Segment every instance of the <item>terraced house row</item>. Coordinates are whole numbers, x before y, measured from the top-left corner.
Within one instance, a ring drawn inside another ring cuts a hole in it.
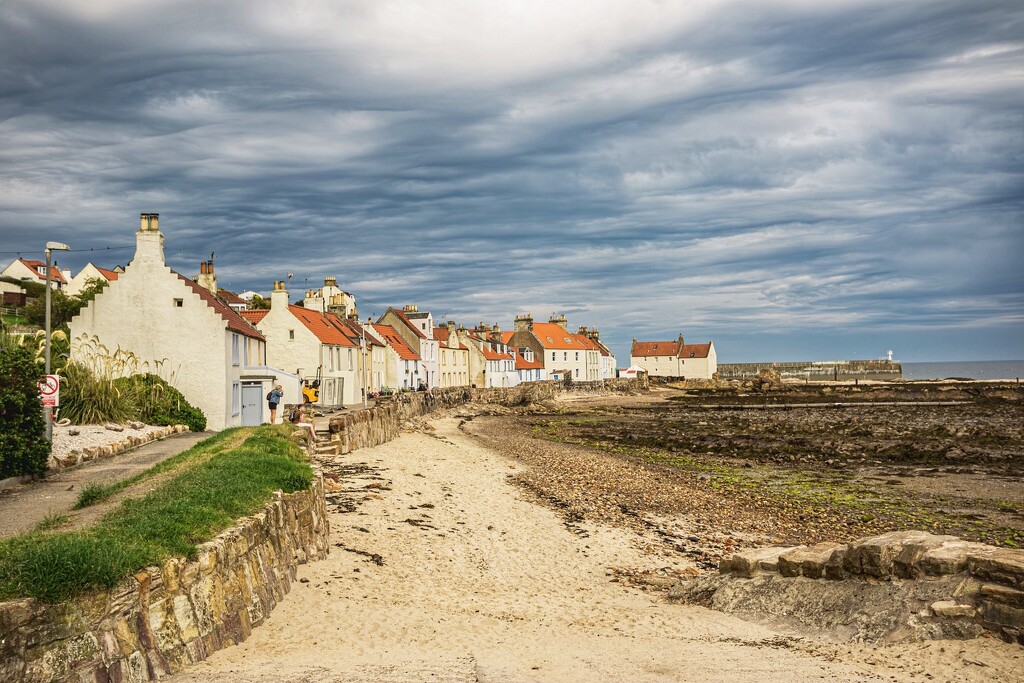
[[[512,387],[524,382],[567,379],[591,381],[615,377],[615,359],[594,328],[581,327],[572,333],[564,316],[552,316],[548,322],[534,322],[530,314],[518,316],[511,331],[481,322],[473,328],[447,321],[441,323],[415,305],[388,308],[377,320],[360,321],[355,296],[338,288],[336,277],[325,277],[323,286],[307,290],[293,300],[284,281],[275,281],[268,299],[218,288],[213,260],[201,262],[198,275],[190,278],[167,267],[158,214],[141,214],[134,258],[126,267],[109,271],[108,284],[70,323],[72,358],[77,362],[97,364],[121,349],[134,360],[124,373],[147,371],[162,375],[206,414],[211,429],[260,424],[270,417],[265,395],[277,384],[283,385],[285,404],[311,400],[324,407],[356,406],[379,394],[399,390],[429,390],[440,387]]]

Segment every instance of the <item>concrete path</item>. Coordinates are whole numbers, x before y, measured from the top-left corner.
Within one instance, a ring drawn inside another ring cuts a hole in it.
[[[30,529],[50,514],[67,514],[75,503],[81,490],[90,483],[107,484],[127,478],[189,448],[212,435],[210,432],[180,434],[144,445],[130,452],[96,461],[84,466],[57,473],[40,480],[23,484],[0,493],[0,537],[10,536]]]

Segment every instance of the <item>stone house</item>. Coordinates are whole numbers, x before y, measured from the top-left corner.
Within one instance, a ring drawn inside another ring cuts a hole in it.
[[[651,376],[678,377],[690,379],[711,379],[717,371],[717,355],[713,342],[702,344],[686,344],[681,333],[675,341],[638,341],[633,337],[630,358],[630,364],[645,371]]]
[[[204,287],[167,267],[164,256],[164,237],[158,228],[158,214],[142,214],[135,255],[126,269],[70,322],[72,360],[90,364],[98,344],[112,353],[119,349],[133,353],[138,365],[123,372],[150,372],[162,376],[207,416],[208,429],[218,431],[227,427],[262,424],[268,415],[265,396],[279,376],[280,371],[266,366],[266,344],[262,334]]]
[[[354,404],[362,401],[362,381],[360,375],[361,349],[350,337],[347,330],[336,316],[290,304],[284,281],[276,281],[270,299],[270,309],[245,311],[241,314],[256,326],[266,339],[268,363],[276,367],[280,367],[301,377],[307,384],[319,380],[319,406],[330,407]]]

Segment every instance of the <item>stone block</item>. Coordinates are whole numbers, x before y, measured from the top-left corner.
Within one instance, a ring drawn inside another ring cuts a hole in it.
[[[963,617],[972,618],[977,615],[977,610],[973,606],[960,604],[954,601],[948,600],[946,601],[938,601],[931,604],[930,608],[932,613],[936,616],[946,618],[952,618]]]
[[[986,546],[984,550],[979,550],[969,553],[967,564],[968,570],[973,575],[981,579],[1001,583],[1018,588],[1024,588],[1024,551],[998,548]]]
[[[906,546],[924,544],[937,537],[924,531],[897,531],[863,539],[851,543],[849,549],[845,555],[843,565],[844,570],[853,575],[866,575],[881,579],[887,579],[893,575],[894,562]]]
[[[986,547],[980,544],[959,540],[943,542],[940,546],[927,550],[917,561],[917,566],[922,573],[929,576],[939,576],[955,574],[966,570],[968,557],[973,550]]]
[[[800,547],[787,551],[778,557],[779,574],[789,577],[803,576],[814,579],[824,577],[825,565],[837,550],[845,550],[845,545],[832,542],[825,542],[808,547]]]
[[[1019,590],[1007,587],[1000,584],[985,583],[980,585],[979,592],[983,598],[1004,604],[1017,607],[1024,607],[1024,591]]]
[[[979,608],[983,622],[989,627],[1008,627],[1020,630],[1024,630],[1024,609],[1014,607],[993,601],[984,600],[980,603]]]

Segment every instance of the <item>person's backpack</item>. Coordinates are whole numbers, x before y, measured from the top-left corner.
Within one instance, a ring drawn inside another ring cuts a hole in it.
[[[273,390],[271,390],[266,396],[266,398],[268,401],[272,398]]]

